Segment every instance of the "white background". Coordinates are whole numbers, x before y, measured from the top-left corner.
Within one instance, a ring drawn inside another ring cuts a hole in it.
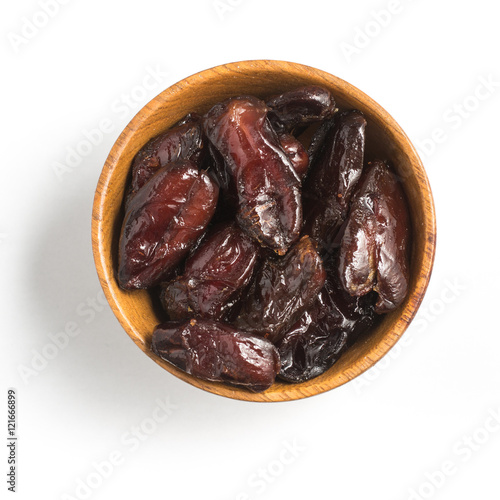
[[[37,0],[4,2],[1,18],[1,138],[0,227],[2,331],[0,342],[2,384],[1,437],[6,435],[6,389],[14,386],[18,392],[18,499],[120,498],[166,498],[219,500],[329,498],[387,500],[499,498],[500,416],[498,216],[500,80],[498,10],[491,0],[462,2],[421,0],[305,1],[222,0],[174,1],[66,0],[47,22]],[[328,393],[302,401],[278,404],[245,403],[218,397],[189,386],[164,371],[141,352],[125,334],[107,305],[103,307],[90,244],[91,205],[100,170],[116,137],[141,106],[165,88],[188,75],[219,64],[246,59],[281,59],[307,64],[339,76],[366,92],[393,115],[416,145],[427,144],[422,156],[433,189],[438,217],[438,248],[432,280],[418,316],[393,352],[361,378]],[[85,134],[104,120],[113,127],[85,151]],[[7,447],[0,446],[1,498],[7,498]],[[69,149],[84,148],[86,156],[61,174]],[[158,81],[146,91],[142,86],[148,71],[156,71]],[[64,348],[55,348],[53,338],[67,339]],[[170,405],[168,418],[157,402]],[[441,143],[430,147],[433,132]],[[75,328],[73,337],[57,333]],[[28,27],[35,20],[44,27]]]

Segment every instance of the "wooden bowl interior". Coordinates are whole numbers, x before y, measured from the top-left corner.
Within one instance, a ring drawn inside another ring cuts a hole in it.
[[[220,66],[194,75],[170,87],[155,98],[138,113],[118,138],[106,162],[98,184],[94,205],[92,232],[94,254],[99,277],[107,298],[115,314],[128,334],[143,351],[168,371],[185,381],[205,390],[228,397],[252,401],[281,401],[303,398],[334,388],[356,377],[382,357],[397,341],[413,317],[423,297],[431,272],[434,254],[435,226],[433,202],[425,171],[411,143],[395,121],[371,99],[353,86],[327,73],[306,66],[278,61],[248,61]],[[188,375],[151,353],[150,346],[153,328],[165,318],[160,317],[157,303],[146,290],[128,292],[119,288],[113,273],[117,266],[117,246],[123,214],[122,202],[133,157],[149,139],[168,129],[188,112],[204,113],[214,104],[226,98],[246,94],[263,98],[305,85],[320,85],[330,89],[340,109],[357,108],[364,113],[368,121],[366,159],[387,159],[401,178],[409,202],[413,228],[410,292],[404,304],[397,310],[385,316],[375,330],[355,343],[332,368],[319,377],[301,384],[275,383],[266,393],[254,394],[246,390],[200,380]]]

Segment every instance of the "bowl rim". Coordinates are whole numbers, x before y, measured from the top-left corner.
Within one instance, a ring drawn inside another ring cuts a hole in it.
[[[239,61],[220,65],[192,74],[162,91],[141,108],[122,131],[114,143],[101,172],[95,193],[92,212],[92,246],[95,265],[100,283],[110,307],[127,334],[148,356],[169,372],[192,385],[212,393],[233,399],[256,402],[272,402],[297,400],[326,392],[338,387],[359,376],[383,358],[402,336],[417,312],[424,296],[430,280],[434,262],[436,246],[436,216],[432,191],[422,162],[415,148],[401,127],[387,111],[371,98],[356,87],[340,78],[319,69],[298,63],[279,60],[264,59]],[[271,67],[280,71],[311,72],[323,78],[330,83],[347,91],[353,98],[372,110],[395,136],[399,136],[399,144],[411,160],[412,170],[417,174],[420,188],[425,197],[426,207],[424,216],[426,232],[422,263],[415,287],[412,291],[404,309],[398,319],[380,342],[372,348],[362,360],[358,360],[333,379],[328,379],[314,385],[314,390],[301,384],[290,384],[290,389],[286,391],[274,392],[270,389],[262,393],[254,393],[238,388],[219,383],[205,381],[187,374],[152,353],[147,344],[140,339],[115,293],[118,286],[113,272],[108,272],[104,248],[106,236],[103,227],[103,215],[104,205],[118,160],[135,132],[144,116],[148,114],[156,102],[170,98],[198,80],[214,72],[220,75],[221,71],[255,72],[259,66]]]

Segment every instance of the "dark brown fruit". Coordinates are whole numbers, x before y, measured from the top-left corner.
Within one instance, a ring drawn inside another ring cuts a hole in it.
[[[239,331],[228,325],[210,320],[199,320],[193,319],[182,322],[167,322],[157,326],[153,334],[152,349],[157,355],[186,372],[204,380],[224,382],[245,387],[254,392],[261,392],[269,388],[274,382],[280,367],[278,354],[273,344],[264,338],[258,337]]]
[[[198,317],[224,320],[238,302],[245,288],[249,283],[259,254],[259,246],[232,222],[217,228],[207,237],[192,256],[187,259],[184,274],[178,278],[165,285],[161,297],[163,306],[172,320],[184,319],[191,317]]]
[[[374,161],[368,165],[354,197],[340,251],[340,275],[343,286],[351,295],[362,296],[373,290],[378,293],[378,300],[375,307],[376,312],[382,313],[388,312],[398,307],[407,295],[409,278],[409,258],[410,220],[405,197],[400,184],[388,166],[383,161]]]
[[[288,157],[295,171],[300,179],[303,180],[307,174],[309,163],[309,158],[308,153],[300,141],[290,134],[282,133],[277,135],[281,146],[285,153]]]
[[[199,171],[194,163],[187,160],[161,168],[137,193],[131,200],[123,223],[119,246],[119,261],[118,280],[121,287],[127,289],[152,287],[162,282],[186,254],[204,231],[215,211],[218,197],[218,187],[205,173]]]
[[[315,302],[292,327],[286,334],[278,346],[281,362],[280,378],[287,381],[296,383],[303,382],[320,375],[330,368],[339,358],[347,346],[351,344],[360,334],[373,326],[375,319],[372,303],[372,297],[353,297],[344,291],[340,284],[335,269],[330,269],[324,286]]]
[[[299,235],[302,222],[302,207],[300,193],[300,181],[289,159],[281,147],[278,139],[267,120],[267,108],[263,102],[253,97],[241,97],[228,100],[214,106],[206,115],[203,122],[205,133],[224,161],[225,167],[233,179],[238,199],[237,221],[244,230],[263,245],[271,248],[280,255],[284,254]]]
[[[132,165],[132,175],[131,186],[128,198],[129,201],[145,183],[161,168],[172,162],[189,159],[195,162],[199,160],[203,146],[203,140],[200,119],[198,115],[190,113],[171,129],[149,141],[137,154]]]
[[[297,126],[310,124],[316,122],[322,121],[331,117],[335,111],[335,102],[330,92],[322,87],[314,86],[308,86],[286,92],[270,99],[266,103],[270,110],[269,117],[277,131],[289,131]]]
[[[336,117],[334,126],[329,129],[326,135],[324,144],[310,168],[310,173],[304,186],[305,220],[303,233],[308,234],[318,242],[323,249],[331,250],[340,229],[347,216],[351,198],[362,172],[364,153],[366,120],[359,111],[353,110],[341,114]]]
[[[313,243],[309,237],[303,237],[298,243],[293,246],[285,257],[265,260],[262,266],[258,271],[249,291],[247,300],[243,304],[242,310],[236,322],[237,326],[245,330],[268,337],[273,343],[278,342],[288,329],[315,300],[325,281],[326,275],[321,258],[317,252]]]
[[[325,145],[327,135],[336,122],[335,115],[334,117],[323,122],[319,126],[312,135],[309,143],[308,152],[310,166],[311,165],[315,164],[320,153]]]

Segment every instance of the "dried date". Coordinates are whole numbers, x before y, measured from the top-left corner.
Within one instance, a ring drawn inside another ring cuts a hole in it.
[[[191,247],[204,231],[215,210],[218,197],[218,187],[204,172],[200,172],[194,163],[188,160],[161,168],[137,193],[130,202],[124,220],[119,245],[119,263],[118,278],[120,286],[125,289],[146,288],[156,285],[165,279],[169,273],[189,251]]]
[[[237,220],[244,230],[263,245],[271,248],[280,255],[284,254],[299,235],[302,222],[302,208],[300,190],[300,181],[289,159],[281,147],[278,140],[267,119],[267,108],[263,102],[253,97],[240,97],[227,100],[214,106],[204,117],[204,132],[223,158],[225,167],[230,172],[237,190],[238,201]]]
[[[237,326],[247,331],[265,336],[274,343],[278,342],[286,331],[314,301],[324,284],[326,276],[322,260],[317,252],[314,244],[309,237],[305,236],[291,248],[288,254],[282,258],[270,258],[266,260],[258,271],[249,291],[247,300],[243,303],[242,310],[236,322]]]
[[[164,286],[161,297],[162,304],[172,320],[184,319],[191,317],[198,317],[216,319],[225,319],[239,300],[245,288],[249,284],[259,253],[259,246],[234,224],[230,223],[218,228],[207,237],[192,256],[187,259],[184,274]]]
[[[129,201],[141,187],[161,168],[170,163],[180,160],[189,159],[197,163],[200,158],[203,147],[203,139],[200,120],[200,116],[194,113],[190,113],[168,131],[152,139],[139,151],[134,159],[132,166],[132,174],[131,187],[128,197]]]
[[[312,135],[312,136],[309,142],[308,153],[310,166],[311,165],[315,164],[319,155],[322,151],[325,146],[326,141],[326,137],[329,132],[336,122],[335,115],[334,117],[323,122],[319,126]]]
[[[308,153],[300,141],[290,134],[284,133],[280,133],[278,136],[281,147],[289,159],[295,171],[300,179],[303,180],[307,174],[309,163],[309,158]]]
[[[271,122],[277,131],[291,131],[295,126],[306,125],[325,120],[333,116],[336,108],[334,99],[331,94],[327,89],[317,86],[306,86],[282,94],[269,99],[266,103],[271,110],[269,116]]]
[[[173,125],[172,129],[173,128],[179,127],[186,124],[200,124],[201,118],[201,117],[198,113],[194,112],[190,112]]]
[[[304,234],[308,234],[316,240],[323,249],[331,250],[340,229],[346,218],[351,198],[362,172],[363,167],[366,120],[359,111],[351,110],[336,117],[334,126],[329,129],[326,135],[324,144],[312,166],[304,188],[305,217]]]
[[[167,322],[157,326],[153,334],[152,349],[154,353],[189,374],[205,380],[224,382],[243,387],[255,392],[260,392],[269,388],[274,382],[280,366],[278,353],[272,343],[263,338],[254,336],[237,330],[229,325],[209,320],[200,320],[192,319],[184,322]]]
[[[382,313],[388,312],[398,307],[407,295],[409,278],[409,254],[410,220],[404,193],[400,184],[387,165],[381,161],[374,161],[368,165],[353,200],[340,251],[340,274],[343,286],[351,295],[362,296],[373,290],[378,293],[378,300],[375,307],[376,312]]]
[[[330,269],[324,286],[315,302],[289,330],[278,345],[281,363],[280,378],[289,382],[298,383],[303,382],[318,376],[330,368],[339,358],[347,346],[353,342],[362,332],[366,331],[374,325],[375,319],[373,308],[373,300],[372,296],[358,297],[353,297],[343,290],[338,278],[336,269]]]

